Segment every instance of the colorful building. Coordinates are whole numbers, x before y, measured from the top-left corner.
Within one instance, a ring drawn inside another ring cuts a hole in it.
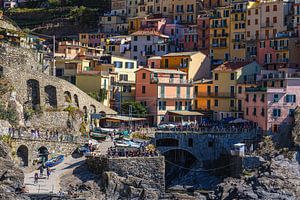
[[[164,55],[168,53],[168,39],[169,37],[158,32],[154,31],[138,31],[132,34],[131,35],[131,59],[137,60],[139,65],[146,65],[147,63],[147,59],[154,55],[156,56],[160,56]]]
[[[94,47],[98,47],[104,42],[105,42],[106,35],[102,33],[80,33],[79,36],[79,42],[84,46]]]
[[[124,102],[128,101],[132,101],[136,98],[135,97],[136,75],[135,72],[138,68],[137,61],[135,60],[129,59],[122,57],[112,56],[111,60],[111,64],[113,64],[115,68],[116,78],[113,85],[113,96],[111,96],[111,98],[114,102],[113,106],[116,110],[120,110],[120,105]]]
[[[177,115],[186,116],[186,113],[181,113],[184,111],[188,111],[192,109],[193,89],[192,84],[187,78],[187,74],[184,72],[176,70],[162,69],[157,69],[141,68],[136,71],[136,101],[140,102],[147,107],[150,114],[150,120],[152,124],[159,124],[162,122],[166,122],[179,119],[170,118],[166,119],[167,112],[173,111],[177,111]]]
[[[212,71],[213,76],[212,80],[200,80],[195,83],[195,90],[196,98],[194,102],[194,108],[198,110],[210,111],[214,111],[213,118],[219,120],[231,117],[237,118],[243,116],[243,112],[241,103],[243,102],[237,100],[237,94],[241,94],[246,86],[248,84],[255,81],[256,74],[260,73],[260,66],[255,62],[226,62],[213,70]]]
[[[187,76],[189,80],[198,80],[204,78],[210,77],[210,59],[204,54],[200,52],[183,52],[171,53],[161,56],[161,62],[160,67],[164,69],[174,69],[182,71],[187,73]]]
[[[230,37],[230,7],[218,7],[213,13],[210,20],[210,53],[213,65],[218,65],[226,61],[230,60],[230,42],[231,44]]]
[[[127,33],[128,29],[128,25],[126,16],[115,15],[107,14],[109,15],[100,16],[99,21],[99,32],[104,33],[113,33],[118,34],[123,33]]]
[[[256,123],[263,131],[268,132],[274,133],[278,132],[287,133],[292,126],[294,122],[294,113],[295,109],[299,106],[300,100],[299,98],[300,96],[299,88],[300,84],[300,76],[299,72],[295,69],[284,68],[277,71],[263,70],[262,71],[259,78],[260,82],[260,87],[247,88],[245,93],[246,97],[243,102],[244,102],[244,108],[245,118]]]
[[[198,42],[198,50],[199,50],[206,55],[209,56],[210,50],[210,21],[209,23],[210,15],[208,14],[202,14],[198,16],[197,23]]]
[[[121,35],[123,36],[116,36],[108,37],[105,42],[102,48],[106,50],[105,51],[106,53],[114,56],[118,56],[123,57],[130,58],[131,51],[131,37],[126,35]]]

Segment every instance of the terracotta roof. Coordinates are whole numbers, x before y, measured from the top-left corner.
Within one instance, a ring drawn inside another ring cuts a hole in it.
[[[169,53],[162,56],[164,57],[168,57],[183,56],[191,56],[202,52],[198,51],[195,51],[193,52],[179,52]]]
[[[130,35],[135,36],[158,36],[162,37],[169,38],[169,36],[164,35],[157,31],[137,31],[133,33]]]
[[[183,75],[187,74],[187,73],[174,69],[155,69],[145,68],[141,68],[139,69],[135,72],[142,70],[142,69],[153,72],[154,73],[169,74],[183,74]]]
[[[251,63],[252,63],[252,61],[250,62],[228,62],[228,61],[220,65],[213,70],[215,72],[227,72],[234,71],[243,67]]]

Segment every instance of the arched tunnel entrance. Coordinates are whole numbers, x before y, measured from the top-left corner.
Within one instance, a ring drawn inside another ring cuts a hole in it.
[[[174,180],[179,179],[189,172],[189,168],[190,169],[196,164],[200,165],[198,164],[200,163],[194,155],[188,151],[183,149],[174,149],[168,151],[162,154],[165,156],[165,163],[166,165],[165,172],[166,186],[168,187]]]
[[[27,146],[23,145],[21,145],[17,150],[17,156],[19,159],[20,163],[20,167],[27,167],[28,165],[28,150]]]
[[[40,163],[44,163],[44,162],[48,161],[48,157],[49,153],[47,148],[44,146],[43,146],[39,148],[38,151],[39,161]]]

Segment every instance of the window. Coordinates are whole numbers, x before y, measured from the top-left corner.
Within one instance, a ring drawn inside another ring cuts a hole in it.
[[[132,69],[134,68],[134,62],[126,62],[125,64],[125,68]]]
[[[235,105],[233,98],[231,101],[230,99],[230,106],[232,109]]]
[[[159,110],[166,110],[166,101],[159,101]]]
[[[266,12],[269,12],[270,10],[270,6],[266,6]]]
[[[177,96],[177,98],[180,98],[180,86],[177,86],[176,92]]]
[[[215,75],[215,79],[213,80],[218,80],[218,74],[217,73],[213,74]]]
[[[186,96],[188,98],[190,98],[190,87],[187,87],[187,89],[186,93],[187,91]]]
[[[242,92],[242,87],[240,85],[238,88],[238,93],[241,94]]]
[[[278,94],[274,94],[273,98],[273,102],[278,102],[279,100],[279,95]]]
[[[273,23],[277,23],[277,17],[273,17]]]
[[[277,5],[273,5],[273,11],[277,11]]]
[[[265,116],[265,109],[263,107],[261,110],[261,116]]]
[[[119,80],[122,81],[128,81],[128,75],[126,74],[120,74],[119,76]]]
[[[261,94],[261,102],[265,102],[265,95],[263,94]]]
[[[281,115],[281,110],[279,109],[273,109],[273,117],[280,117]]]
[[[253,102],[256,102],[256,94],[254,94],[253,97]]]
[[[286,95],[286,102],[289,103],[295,103],[296,101],[296,95]]]
[[[218,86],[215,86],[215,95],[218,96]]]
[[[143,73],[142,75],[142,79],[146,79],[146,73]]]
[[[149,37],[151,36],[147,36],[147,41],[150,41],[151,38]]]
[[[123,67],[123,63],[119,61],[114,61],[114,64],[115,68],[122,68]]]
[[[214,106],[217,107],[218,107],[219,103],[217,99],[215,99],[214,102]]]
[[[259,24],[258,23],[258,19],[255,19],[255,25]]]
[[[133,46],[133,51],[136,52],[137,52],[137,48],[138,49],[136,45]]]
[[[253,110],[253,114],[252,112],[253,116],[256,116],[256,108],[254,106]]]
[[[207,109],[209,110],[211,107],[211,100],[207,100]]]
[[[295,111],[294,109],[289,109],[289,115],[290,117],[294,117]]]
[[[250,17],[251,13],[251,10],[248,10],[248,14]]]
[[[248,20],[247,22],[247,26],[248,25],[252,24],[250,22],[252,21]]]
[[[164,98],[165,96],[165,86],[163,85],[161,85],[161,98]]]
[[[135,36],[134,37],[134,41],[137,41],[137,38],[139,37]]]
[[[258,15],[258,9],[255,9],[255,15]]]
[[[246,107],[246,115],[249,115],[249,109],[250,108]]]
[[[235,80],[235,74],[233,73],[230,74],[231,80]]]
[[[146,92],[146,86],[142,86],[142,93],[145,94]]]

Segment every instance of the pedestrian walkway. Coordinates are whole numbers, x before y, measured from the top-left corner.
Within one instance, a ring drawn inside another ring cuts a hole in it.
[[[29,193],[34,193],[32,194],[41,193],[59,193],[60,189],[59,184],[60,180],[60,176],[73,170],[84,162],[85,158],[86,157],[81,157],[76,159],[71,157],[66,157],[64,162],[60,164],[55,167],[51,168],[53,170],[49,178],[47,180],[46,169],[44,171],[44,176],[40,178],[39,179],[37,184],[34,184],[34,175],[36,171],[30,173],[26,173],[24,182],[27,188]]]
[[[34,184],[34,176],[35,172],[39,173],[39,170],[34,171],[29,173],[25,173],[25,177],[24,184],[25,184],[27,188],[29,193],[34,194],[48,193],[52,193],[56,194],[60,192],[60,187],[59,185],[60,181],[60,177],[65,174],[72,172],[75,168],[79,166],[85,162],[85,158],[86,157],[74,158],[70,156],[65,158],[64,162],[52,168],[52,172],[48,180],[47,178],[47,174],[46,169],[44,171],[44,175],[41,179],[40,177],[37,184]],[[109,141],[106,141],[99,144],[99,152],[102,154],[106,154],[109,147],[113,146],[113,142]]]

